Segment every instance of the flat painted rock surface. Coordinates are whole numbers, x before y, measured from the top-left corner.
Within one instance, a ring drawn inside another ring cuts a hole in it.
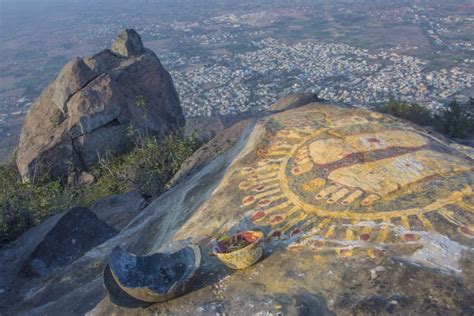
[[[248,136],[246,143],[234,159],[214,192],[172,238],[187,239],[209,246],[209,236],[217,236],[250,229],[263,231],[266,236],[264,260],[249,269],[233,273],[220,279],[208,289],[203,289],[166,305],[177,313],[197,311],[242,314],[265,312],[294,314],[300,310],[348,313],[392,312],[407,313],[441,312],[460,313],[474,310],[472,298],[473,279],[472,250],[474,234],[474,201],[472,191],[474,182],[472,150],[450,145],[423,130],[380,114],[358,109],[346,109],[329,105],[313,105],[266,117],[258,121]],[[225,269],[217,264],[215,270]]]
[[[257,118],[250,122],[234,146],[156,200],[115,237],[87,254],[87,258],[73,264],[79,269],[94,260],[100,263],[93,272],[83,268],[86,278],[72,277],[82,288],[93,287],[99,294],[91,308],[77,308],[78,313],[127,315],[166,314],[294,315],[411,314],[474,314],[474,196],[473,150],[447,141],[421,128],[378,113],[326,103],[315,103],[303,107]],[[155,304],[145,309],[122,309],[111,303],[100,287],[100,273],[112,248],[118,244],[137,254],[173,248],[181,240],[187,240],[200,245],[203,251],[203,263],[190,294],[165,303]],[[213,237],[234,233],[243,230],[259,230],[265,234],[263,259],[253,266],[239,271],[229,270],[215,258],[205,255],[211,250]],[[72,285],[63,280],[51,285],[36,298],[30,293],[23,305],[36,312],[73,311],[68,302],[86,300],[87,294],[75,288],[74,294],[57,294],[53,287]]]

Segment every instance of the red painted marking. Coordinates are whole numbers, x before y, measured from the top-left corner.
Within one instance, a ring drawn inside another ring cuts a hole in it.
[[[271,204],[271,200],[267,199],[266,199],[259,201],[258,205],[261,207],[265,207]]]
[[[360,240],[365,241],[369,240],[370,239],[370,235],[366,233],[365,233],[363,234],[362,234],[359,236]]]
[[[366,140],[370,143],[379,143],[381,142],[380,139],[373,137],[375,138],[370,138]]]
[[[253,196],[248,196],[244,198],[243,201],[244,204],[250,203],[254,201],[255,199],[255,197]]]
[[[280,238],[282,233],[280,232],[282,231],[274,231],[271,236],[270,238],[272,239],[275,238]]]
[[[283,221],[284,218],[282,216],[278,215],[277,215],[273,217],[270,222],[273,224],[279,223]]]
[[[297,167],[295,167],[294,169],[293,167],[293,172],[296,173],[300,173],[301,171],[301,169]]]
[[[403,235],[404,240],[409,241],[415,241],[419,239],[419,236],[415,234],[411,233],[407,233]]]
[[[248,179],[251,180],[257,180],[258,179],[258,175],[256,174],[252,174],[248,176]]]
[[[260,185],[256,187],[255,190],[255,191],[259,192],[264,190],[266,188],[265,185]]]
[[[291,232],[290,236],[293,236],[297,234],[301,233],[301,229],[300,228],[296,228]]]
[[[256,221],[261,219],[265,217],[266,213],[262,211],[258,211],[254,213],[253,213],[251,217],[252,222],[253,221]]]
[[[256,152],[260,155],[266,155],[268,153],[267,150],[263,149],[260,149]]]
[[[239,188],[243,190],[249,189],[248,188],[252,185],[248,182],[242,182],[241,184],[240,182]]]
[[[318,240],[319,241],[315,241],[313,244],[314,247],[319,248],[323,247],[324,245],[324,243],[323,242]]]

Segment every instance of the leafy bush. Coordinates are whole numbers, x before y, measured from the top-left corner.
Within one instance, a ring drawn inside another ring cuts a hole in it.
[[[65,188],[57,181],[29,183],[22,183],[18,172],[16,168],[13,164],[0,166],[0,245],[11,240],[25,230],[41,222],[52,214],[67,208],[71,205],[70,201],[73,197],[70,195],[69,188]]]
[[[375,109],[381,112],[385,113],[408,120],[422,126],[431,126],[437,131],[449,137],[461,139],[471,137],[474,133],[474,99],[470,98],[469,101],[463,104],[453,101],[448,104],[436,113],[433,113],[429,110],[417,104],[398,101],[393,98],[386,104]]]
[[[72,181],[64,183],[50,179],[44,165],[32,183],[22,183],[17,167],[12,163],[0,167],[0,246],[7,243],[29,228],[40,223],[53,214],[77,205],[89,207],[97,200],[109,195],[122,193],[131,190],[137,190],[149,197],[153,197],[163,192],[166,184],[177,171],[181,165],[199,146],[194,137],[184,137],[180,135],[172,135],[159,142],[154,136],[142,135],[138,132],[130,130],[136,140],[134,148],[128,153],[120,156],[107,155],[101,158],[96,167],[89,171],[95,178],[92,184],[84,185],[79,185]]]
[[[139,136],[136,144],[134,148],[129,154],[121,156],[115,157],[108,155],[101,160],[96,168],[92,169],[92,174],[98,179],[97,184],[104,190],[118,191],[135,190],[139,190],[143,194],[150,197],[155,196],[163,191],[166,184],[178,170],[182,164],[199,146],[194,137],[183,138],[185,137],[168,136],[159,143],[154,136]]]
[[[471,137],[474,133],[474,99],[470,98],[468,102],[461,104],[455,101],[449,103],[446,107],[442,109],[434,116],[435,120],[434,126],[437,131],[451,137],[461,139]]]
[[[396,99],[391,98],[388,103],[378,108],[379,112],[385,113],[401,118],[408,120],[417,124],[423,126],[433,125],[433,116],[431,111],[417,104],[413,103],[409,103],[395,100]]]

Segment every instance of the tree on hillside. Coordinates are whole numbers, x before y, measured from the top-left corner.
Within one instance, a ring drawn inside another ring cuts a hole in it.
[[[465,139],[474,136],[474,99],[470,98],[466,103],[460,103],[455,100],[449,103],[434,114],[428,109],[418,104],[401,101],[391,98],[389,102],[377,108],[378,111],[408,120],[422,126],[430,126],[440,133],[452,138]]]
[[[447,106],[443,108],[434,116],[435,120],[435,126],[436,130],[450,137],[459,138],[468,138],[474,134],[474,99],[470,97],[469,101],[463,104],[455,101],[450,102]]]

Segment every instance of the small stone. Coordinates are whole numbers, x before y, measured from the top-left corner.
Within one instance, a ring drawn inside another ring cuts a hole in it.
[[[373,268],[371,271],[370,269],[371,279],[376,279],[378,277],[377,273]]]
[[[377,266],[374,270],[377,272],[381,272],[385,271],[385,268],[382,266]]]
[[[87,172],[81,172],[81,174],[79,176],[77,181],[78,185],[88,185],[92,183],[95,179],[95,177],[91,174]]]

